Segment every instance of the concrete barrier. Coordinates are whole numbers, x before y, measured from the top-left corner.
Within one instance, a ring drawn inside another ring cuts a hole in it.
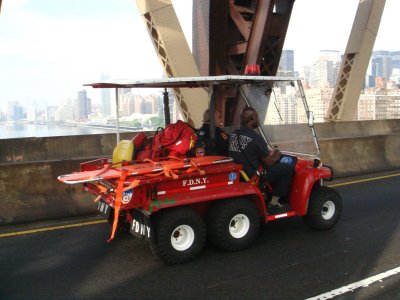
[[[89,194],[82,192],[81,186],[75,185],[67,185],[63,184],[56,179],[60,174],[69,173],[73,170],[79,170],[79,164],[82,160],[59,160],[57,161],[27,162],[11,164],[4,164],[0,165],[0,191],[1,195],[0,206],[0,225],[30,222],[40,220],[69,217],[73,216],[91,214],[95,212],[92,198]]]
[[[63,184],[57,181],[57,176],[78,170],[81,162],[101,157],[109,157],[116,143],[115,134],[95,134],[92,135],[0,140],[0,192],[2,196],[0,200],[0,225],[15,224],[19,223],[92,214],[96,213],[96,208],[92,201],[94,197],[82,191],[81,186],[74,186]],[[316,131],[320,140],[321,152],[321,158],[323,162],[333,167],[335,176],[342,177],[364,173],[395,169],[400,167],[400,120],[374,121],[333,123],[324,123],[316,124]],[[299,126],[285,125],[290,127],[276,126],[270,129],[278,136],[284,132],[290,132],[294,141]],[[121,133],[121,139],[130,139],[135,133]]]
[[[21,138],[0,140],[0,199],[0,225],[13,224],[42,220],[87,215],[97,213],[93,202],[94,196],[82,191],[81,185],[69,185],[63,184],[57,180],[58,175],[66,174],[79,170],[79,163],[101,157],[110,157],[116,144],[116,134],[95,134],[91,135],[34,138]],[[131,139],[136,133],[121,133],[121,139]]]

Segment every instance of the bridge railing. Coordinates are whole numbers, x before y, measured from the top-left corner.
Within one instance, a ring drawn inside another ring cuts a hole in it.
[[[0,192],[2,196],[0,200],[0,225],[12,224],[42,220],[94,214],[96,211],[92,196],[82,191],[81,186],[73,186],[60,183],[57,179],[58,175],[70,173],[77,170],[81,162],[101,157],[110,157],[116,143],[116,134],[94,134],[92,135],[15,139],[6,139],[0,140]],[[359,174],[400,168],[400,120],[382,120],[374,121],[331,123],[319,123],[315,125],[321,148],[321,158],[324,163],[332,166],[336,178]],[[273,133],[278,136],[285,132],[290,132],[296,137],[296,125],[281,125],[292,126],[290,129],[276,126]],[[121,133],[121,139],[131,139],[135,133]]]

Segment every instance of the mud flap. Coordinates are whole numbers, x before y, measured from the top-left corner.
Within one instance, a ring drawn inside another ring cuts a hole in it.
[[[153,245],[154,243],[154,229],[149,215],[137,209],[133,209],[131,212],[132,216],[132,222],[130,228],[130,233],[137,238],[145,240],[148,243]]]

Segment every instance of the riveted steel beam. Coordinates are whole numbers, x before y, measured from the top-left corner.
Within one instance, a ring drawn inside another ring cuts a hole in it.
[[[295,0],[212,0],[208,1],[202,0],[193,0],[197,9],[202,10],[202,5],[206,2],[209,16],[209,39],[205,41],[204,36],[194,34],[194,38],[203,41],[194,43],[194,53],[197,46],[205,47],[203,42],[208,42],[209,47],[208,74],[202,75],[220,75],[227,74],[234,75],[243,74],[247,64],[259,64],[261,68],[261,74],[267,76],[276,76],[293,6]],[[236,122],[244,103],[237,92],[233,98],[231,90],[228,94],[222,95],[217,101],[217,106],[224,112],[226,126]],[[202,14],[197,11],[194,17],[198,16]],[[261,113],[261,117],[265,116],[266,111]]]

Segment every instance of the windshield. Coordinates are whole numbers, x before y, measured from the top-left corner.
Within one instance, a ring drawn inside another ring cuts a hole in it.
[[[318,155],[317,145],[314,140],[312,129],[308,126],[307,109],[307,104],[303,102],[304,93],[301,85],[301,81],[292,80],[290,81],[271,81],[266,84],[261,86],[249,85],[241,85],[241,93],[251,107],[255,108],[259,115],[260,121],[260,129],[262,133],[271,147],[277,146],[281,151],[285,152],[300,153],[314,155]]]
[[[308,126],[308,109],[301,83],[297,78],[262,76],[223,75],[219,76],[167,78],[144,80],[122,80],[115,82],[103,82],[84,84],[96,88],[116,88],[116,94],[119,88],[173,88],[179,91],[178,100],[187,120],[190,116],[196,116],[199,121],[206,105],[206,95],[202,93],[196,94],[186,94],[186,101],[183,91],[192,90],[196,88],[206,89],[213,96],[213,89],[218,90],[219,85],[226,87],[221,91],[216,93],[216,97],[210,97],[208,106],[215,106],[215,100],[220,92],[226,101],[234,104],[228,110],[228,114],[231,114],[232,119],[230,123],[231,128],[239,127],[238,117],[234,110],[237,105],[236,98],[245,100],[247,104],[256,109],[260,119],[260,132],[264,137],[271,147],[277,146],[282,151],[287,153],[306,154],[314,156],[319,156],[318,145],[313,127]]]

